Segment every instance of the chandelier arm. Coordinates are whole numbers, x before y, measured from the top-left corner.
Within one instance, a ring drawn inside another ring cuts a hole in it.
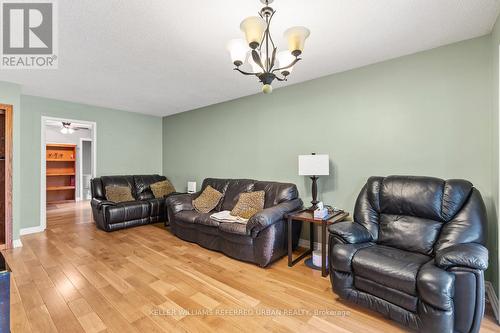
[[[301,60],[301,58],[296,58],[291,64],[287,66],[274,69],[272,72],[284,70],[294,66],[297,62]]]
[[[271,72],[275,64],[276,55],[277,49],[278,48],[274,47],[270,63],[269,72]]]
[[[270,34],[270,30],[269,30],[270,28],[271,21],[273,17],[276,12],[275,10],[274,10],[271,15],[269,19],[269,23],[268,26],[269,34],[269,38],[273,47],[273,48],[277,48],[276,47],[272,38],[272,35]]]
[[[269,17],[268,17],[266,33],[267,34],[266,43],[266,62],[267,72],[271,72],[271,71],[274,66],[275,56],[276,52],[276,48],[271,35],[270,31],[270,27],[272,19],[276,11],[273,10],[273,11]],[[271,44],[273,49],[273,53],[271,58],[270,59],[269,52],[269,44]]]
[[[254,61],[259,67],[263,69],[264,72],[267,72],[262,63],[262,61],[257,51],[256,50],[252,50],[251,54]]]
[[[239,72],[244,75],[257,75],[260,73],[253,73],[244,71],[238,68],[235,68],[233,69]]]

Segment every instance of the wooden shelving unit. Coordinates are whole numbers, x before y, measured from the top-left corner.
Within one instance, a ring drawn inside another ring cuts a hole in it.
[[[46,200],[47,204],[66,202],[73,202],[76,198],[75,175],[76,177],[76,145],[72,144],[46,144]]]

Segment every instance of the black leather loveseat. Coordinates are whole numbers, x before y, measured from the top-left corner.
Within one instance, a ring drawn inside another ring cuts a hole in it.
[[[244,179],[218,179],[208,178],[204,180],[200,193],[172,196],[167,199],[167,209],[172,232],[181,239],[197,243],[206,248],[222,252],[229,256],[237,259],[254,263],[264,267],[287,254],[286,224],[284,218],[284,214],[301,208],[303,204],[295,184],[259,181]],[[265,201],[264,210],[251,217],[246,225],[237,223],[226,223],[213,220],[209,216],[215,211],[230,210],[236,205],[240,193],[261,190],[265,191]],[[202,214],[193,209],[192,202],[208,185],[222,193],[223,197],[213,212]],[[297,246],[301,228],[300,222],[294,224],[292,229],[293,239],[293,247]]]
[[[332,268],[331,279],[334,291],[343,298],[374,310],[413,329],[426,333],[437,332],[478,332],[484,309],[484,272],[488,264],[488,252],[484,245],[486,233],[486,216],[484,204],[479,191],[466,180],[446,180],[424,177],[392,176],[370,178],[360,193],[355,206],[354,222],[341,222],[330,226],[329,263]]]
[[[155,198],[150,188],[151,184],[167,179],[166,177],[158,175],[133,175],[131,176],[104,176],[97,178],[91,179],[91,190],[92,198],[91,202],[93,217],[98,228],[107,231],[111,231],[146,224],[166,221],[167,217],[166,208],[166,198]],[[134,201],[116,203],[106,200],[106,195],[105,190],[107,186],[128,186],[131,190]]]

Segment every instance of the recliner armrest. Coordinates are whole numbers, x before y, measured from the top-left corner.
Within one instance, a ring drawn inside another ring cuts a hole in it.
[[[488,250],[482,245],[475,243],[466,243],[462,244],[458,244],[447,247],[436,253],[435,260],[436,265],[444,269],[459,266],[482,270],[486,270],[488,266]]]
[[[167,197],[166,200],[167,207],[170,209],[171,213],[176,214],[181,211],[192,210],[195,208],[192,206],[192,202],[194,194],[182,194],[178,195],[172,195]]]
[[[368,230],[362,225],[358,223],[354,222],[345,221],[331,224],[328,228],[329,233],[337,236],[349,244],[355,244],[364,243],[372,241],[372,237]]]
[[[299,209],[303,206],[303,201],[299,198],[289,201],[283,202],[275,206],[267,208],[257,213],[251,217],[247,223],[247,231],[253,235],[253,236],[269,226],[283,219],[285,214]]]
[[[107,205],[112,206],[116,205],[116,203],[111,201],[105,200],[101,200],[99,199],[93,198],[91,202],[91,204],[97,208],[97,209],[101,209],[103,207],[101,206]]]

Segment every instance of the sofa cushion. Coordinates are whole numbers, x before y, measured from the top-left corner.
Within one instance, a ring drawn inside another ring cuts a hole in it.
[[[394,247],[408,251],[421,253],[427,255],[432,255],[433,248],[443,224],[441,222],[412,216],[406,216],[386,214],[381,214],[379,225],[379,243],[385,245]]]
[[[151,184],[150,186],[151,190],[153,193],[155,198],[161,198],[166,196],[176,191],[173,185],[168,180],[164,180]]]
[[[220,223],[218,223],[220,222],[210,218],[210,216],[215,212],[211,212],[207,213],[198,213],[198,216],[195,218],[194,223],[213,227],[218,227]]]
[[[267,208],[275,206],[280,203],[286,201],[290,201],[294,199],[298,198],[298,191],[296,185],[289,183],[283,183],[260,181],[256,181],[254,187],[253,191],[261,191],[261,190],[265,192],[265,201],[264,208]]]
[[[257,191],[255,192],[241,193],[239,197],[238,201],[236,205],[231,212],[231,215],[240,217],[246,219],[250,218],[257,213],[263,210],[264,206],[265,196],[265,191]]]
[[[422,265],[432,258],[421,254],[409,252],[395,248],[381,245],[375,245],[367,248],[359,249],[354,256],[352,262],[352,267],[355,274],[388,287],[416,296],[416,279],[418,271]]]
[[[110,185],[112,186],[107,186],[105,187],[106,195],[106,199],[109,201],[117,203],[123,202],[132,201],[135,199],[132,195],[131,190],[128,186],[122,186]]]
[[[210,186],[218,191],[224,195],[227,189],[228,185],[228,181],[227,179],[207,178],[202,182],[201,192],[208,186]],[[216,207],[215,210],[219,211],[223,208],[222,207],[223,200],[222,199]]]
[[[115,204],[117,205],[109,206],[105,211],[107,223],[111,224],[118,223],[126,221],[143,219],[144,218],[148,218],[150,215],[150,206],[148,202],[134,201],[124,202]]]
[[[354,284],[356,288],[360,290],[383,299],[389,302],[397,305],[405,309],[413,312],[417,312],[418,297],[411,295],[405,293],[395,289],[387,287],[378,283],[365,278],[359,276],[355,276],[354,280]]]
[[[428,177],[402,176],[390,176],[383,179],[380,191],[380,205],[381,213],[397,215],[405,215],[419,217],[437,221],[442,221],[441,210],[445,181],[441,179]]]
[[[132,195],[135,199],[135,189],[134,176],[102,176],[101,178],[102,186],[104,189],[104,195],[106,195],[106,186],[127,186],[132,189]]]
[[[234,234],[249,236],[251,232],[247,231],[246,224],[239,223],[233,222],[220,222],[219,226],[219,230],[229,233]]]
[[[221,210],[232,210],[235,206],[238,200],[241,193],[249,192],[253,190],[255,181],[248,179],[232,179],[227,182],[227,187],[224,193],[224,198],[222,203]]]
[[[196,218],[198,218],[200,214],[194,210],[186,210],[178,212],[175,216],[175,219],[182,222],[187,223],[194,223]]]
[[[104,190],[108,186],[124,186],[129,187],[132,191],[132,196],[136,197],[135,185],[133,176],[102,176],[101,179]],[[103,194],[106,196],[106,193]]]
[[[150,188],[150,185],[167,179],[165,178],[167,177],[156,174],[152,174],[154,175],[137,175],[133,176],[134,180],[135,189],[137,193],[140,193]]]
[[[203,191],[197,198],[193,200],[193,206],[197,212],[203,213],[207,213],[215,209],[221,200],[223,196],[223,194],[215,189],[208,185]]]

